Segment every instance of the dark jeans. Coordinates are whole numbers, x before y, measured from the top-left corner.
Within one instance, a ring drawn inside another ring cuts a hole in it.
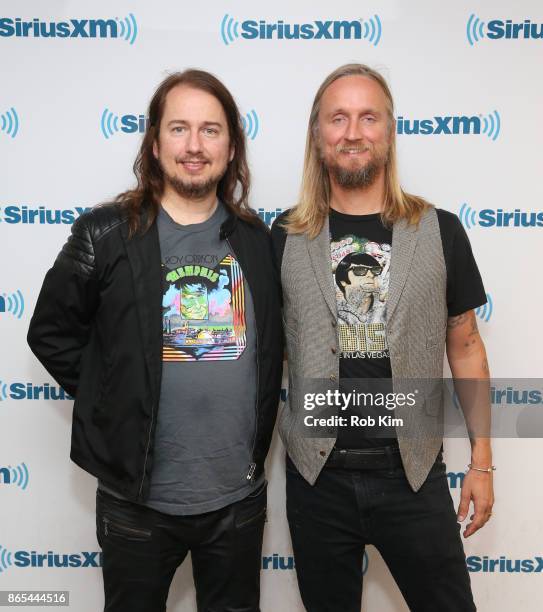
[[[378,549],[411,610],[417,612],[474,612],[475,608],[455,511],[448,487],[445,465],[440,456],[420,490],[415,494],[409,485],[402,467],[385,470],[353,470],[324,468],[314,486],[308,485],[287,456],[287,513],[293,545],[298,581],[303,602],[308,612],[360,612],[361,606],[364,550],[366,544],[372,544]]]
[[[192,516],[170,516],[131,502],[120,500],[102,491],[97,491],[97,539],[103,550],[103,571],[105,598],[105,612],[161,612],[165,610],[170,585],[176,570],[190,551],[199,612],[259,612],[259,605],[262,538],[266,513],[266,484],[244,499],[219,510]]]

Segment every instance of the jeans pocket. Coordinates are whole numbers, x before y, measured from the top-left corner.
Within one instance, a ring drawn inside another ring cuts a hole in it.
[[[96,510],[97,524],[97,537],[101,546],[104,538],[121,538],[128,541],[135,542],[146,542],[151,540],[152,534],[152,529],[148,522],[148,517],[145,509],[131,502],[118,499],[99,490],[97,497],[97,506]]]

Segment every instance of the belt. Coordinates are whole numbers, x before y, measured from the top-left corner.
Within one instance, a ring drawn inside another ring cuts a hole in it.
[[[325,467],[359,470],[384,469],[390,469],[402,467],[402,462],[399,448],[391,446],[372,449],[333,449],[326,462]]]

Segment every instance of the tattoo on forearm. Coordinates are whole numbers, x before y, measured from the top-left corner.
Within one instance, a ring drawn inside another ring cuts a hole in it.
[[[448,318],[447,323],[447,327],[450,329],[457,327],[463,324],[467,321],[468,317],[468,313],[462,313],[462,314]]]

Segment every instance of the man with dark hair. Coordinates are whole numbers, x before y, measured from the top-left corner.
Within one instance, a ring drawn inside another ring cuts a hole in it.
[[[261,550],[266,508],[264,462],[272,435],[281,383],[282,342],[279,287],[267,228],[248,205],[249,175],[240,115],[231,94],[214,76],[202,71],[192,70],[172,75],[160,84],[150,103],[149,122],[135,166],[138,186],[118,196],[115,203],[97,207],[76,221],[71,235],[44,280],[27,337],[33,352],[59,384],[74,397],[71,459],[98,478],[97,505],[97,537],[102,548],[106,612],[163,612],[173,575],[190,550],[199,611],[234,610],[258,611]]]

